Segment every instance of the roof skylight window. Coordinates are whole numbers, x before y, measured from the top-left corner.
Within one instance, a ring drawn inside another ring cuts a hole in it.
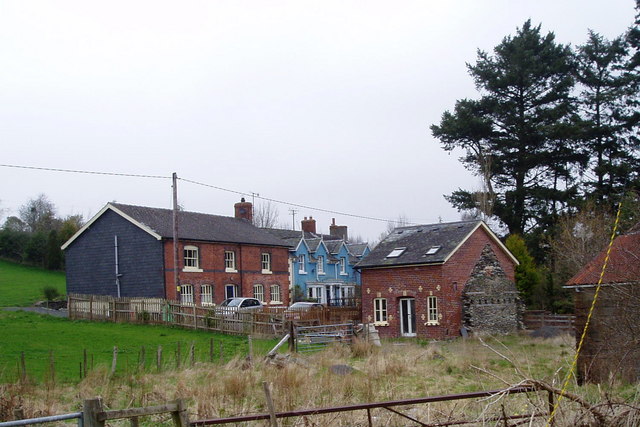
[[[441,246],[432,246],[432,247],[428,249],[428,251],[424,254],[427,255],[431,255],[437,253],[441,248]]]
[[[387,256],[386,258],[390,258],[399,257],[406,249],[406,247],[399,247],[401,248],[396,248],[391,251]]]

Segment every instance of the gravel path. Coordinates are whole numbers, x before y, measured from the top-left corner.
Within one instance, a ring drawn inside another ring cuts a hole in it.
[[[67,309],[55,310],[42,307],[5,307],[4,310],[9,311],[25,311],[34,312],[42,314],[45,314],[57,317],[68,317],[68,313]]]

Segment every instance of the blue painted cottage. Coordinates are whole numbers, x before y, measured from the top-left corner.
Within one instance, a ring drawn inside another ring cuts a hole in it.
[[[360,274],[352,267],[371,251],[367,243],[348,243],[347,226],[335,226],[335,218],[330,228],[330,235],[316,234],[316,222],[312,217],[306,218],[302,221],[302,231],[274,229],[267,230],[273,234],[283,239],[290,248],[289,267],[292,301],[307,300],[314,300],[329,305],[351,305],[355,303],[360,294]]]

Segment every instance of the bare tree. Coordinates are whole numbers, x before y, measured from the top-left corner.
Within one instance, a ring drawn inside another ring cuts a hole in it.
[[[278,226],[279,211],[276,206],[269,201],[266,202],[263,202],[254,206],[253,219],[253,224],[258,227],[263,228],[277,228]]]
[[[391,220],[387,222],[386,229],[378,237],[375,241],[371,243],[371,246],[374,247],[380,242],[386,238],[395,228],[400,227],[406,226],[410,224],[409,218],[404,214],[400,214],[396,220]]]
[[[56,218],[56,209],[54,204],[49,200],[45,194],[40,194],[38,197],[29,201],[24,205],[20,207],[19,212],[20,219],[27,225],[29,231],[33,232],[44,231],[48,232],[49,231],[56,228],[56,222],[59,222]]]

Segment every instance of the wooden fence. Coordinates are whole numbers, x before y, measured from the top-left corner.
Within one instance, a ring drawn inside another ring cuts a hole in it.
[[[287,323],[302,324],[326,324],[359,321],[361,316],[359,307],[325,307],[321,309],[305,310],[290,310],[285,307],[263,307],[259,309],[242,311],[234,307],[202,306],[155,298],[133,298],[90,295],[69,294],[68,299],[69,318],[127,323],[161,324],[226,333],[268,337],[280,337],[288,331]]]
[[[527,310],[524,314],[523,319],[524,325],[526,329],[531,330],[539,329],[545,326],[553,327],[573,334],[575,325],[575,316],[567,314],[562,315],[558,314],[553,314],[547,311],[541,310]]]

